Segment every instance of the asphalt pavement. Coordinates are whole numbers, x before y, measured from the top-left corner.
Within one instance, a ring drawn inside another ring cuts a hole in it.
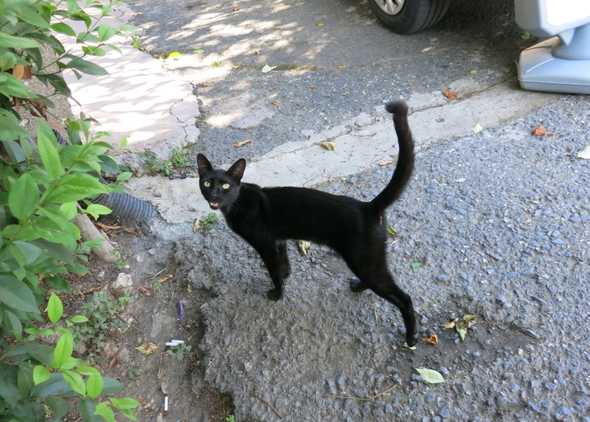
[[[415,352],[402,349],[402,325],[397,311],[368,291],[358,296],[348,290],[349,273],[342,261],[327,249],[314,244],[308,256],[300,256],[293,244],[288,248],[294,269],[281,302],[269,303],[263,294],[271,285],[257,255],[222,223],[206,234],[191,231],[192,217],[202,215],[195,178],[138,177],[129,190],[157,204],[164,218],[158,235],[176,242],[177,265],[194,287],[213,293],[201,309],[206,326],[203,341],[205,380],[233,397],[237,420],[270,421],[464,421],[526,421],[541,420],[590,421],[590,344],[588,283],[590,276],[590,162],[577,156],[590,142],[590,102],[586,96],[562,96],[526,93],[516,86],[514,63],[521,48],[531,43],[514,25],[510,2],[455,1],[445,19],[433,29],[410,36],[394,35],[376,22],[366,3],[349,0],[297,1],[130,1],[130,20],[141,28],[141,48],[158,60],[165,75],[191,84],[198,108],[194,113],[198,128],[190,142],[193,153],[204,152],[213,162],[227,164],[241,156],[250,160],[244,180],[270,185],[278,183],[310,186],[370,200],[388,181],[394,164],[379,165],[378,160],[395,160],[394,135],[381,107],[386,100],[402,97],[410,101],[418,148],[415,175],[403,197],[387,213],[396,234],[389,243],[391,273],[416,302],[423,337],[438,334],[437,346],[421,341]],[[456,328],[443,329],[445,322],[475,314],[476,324],[468,328],[463,342]],[[422,367],[439,371],[446,382],[430,386],[415,370]],[[333,153],[318,146],[323,139],[336,143]],[[441,94],[447,87],[459,95],[454,101]],[[542,123],[544,136],[530,135]],[[328,171],[313,173],[323,164]],[[237,148],[234,142],[252,141]]]

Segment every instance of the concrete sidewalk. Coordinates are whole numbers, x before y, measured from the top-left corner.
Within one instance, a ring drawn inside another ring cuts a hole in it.
[[[110,140],[116,152],[128,151],[137,152],[149,149],[162,159],[168,158],[172,150],[195,143],[199,136],[199,130],[195,125],[200,113],[193,86],[184,79],[166,70],[162,61],[131,46],[131,36],[117,36],[108,41],[120,48],[120,52],[108,48],[106,55],[101,57],[93,56],[90,60],[108,71],[108,75],[100,76],[84,75],[79,79],[71,72],[64,72],[64,77],[72,93],[73,100],[69,100],[74,114],[82,113],[99,121],[94,129],[111,132]],[[133,13],[122,4],[115,10],[115,17],[105,18],[103,22],[116,28],[127,23]],[[78,47],[70,39],[64,39],[65,49],[74,49]],[[75,22],[71,25],[80,29],[81,23]]]

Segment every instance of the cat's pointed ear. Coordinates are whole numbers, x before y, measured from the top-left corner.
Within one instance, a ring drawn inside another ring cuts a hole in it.
[[[197,156],[198,172],[201,177],[204,173],[213,169],[211,164],[209,161],[204,155],[199,153]]]
[[[245,169],[246,165],[246,161],[242,158],[235,162],[226,172],[226,174],[227,174],[233,178],[238,182],[240,182],[243,176]]]

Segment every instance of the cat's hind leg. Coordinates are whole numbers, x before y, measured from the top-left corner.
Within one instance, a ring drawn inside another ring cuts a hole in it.
[[[416,336],[417,332],[415,312],[410,296],[397,286],[393,278],[386,268],[370,277],[367,283],[370,289],[378,295],[397,307],[401,312],[405,327],[406,335],[406,342],[408,346],[413,347],[417,342]]]
[[[286,241],[282,240],[277,241],[277,247],[280,261],[280,265],[281,279],[285,279],[289,277],[291,273],[291,269],[289,260],[287,252],[287,246]]]

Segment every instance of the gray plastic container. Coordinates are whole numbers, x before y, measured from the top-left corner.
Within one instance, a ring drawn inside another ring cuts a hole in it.
[[[543,41],[521,52],[518,68],[518,74],[520,85],[525,89],[540,91],[571,93],[590,94],[590,0],[515,0],[515,15],[517,24],[526,30],[538,36],[557,36]]]

